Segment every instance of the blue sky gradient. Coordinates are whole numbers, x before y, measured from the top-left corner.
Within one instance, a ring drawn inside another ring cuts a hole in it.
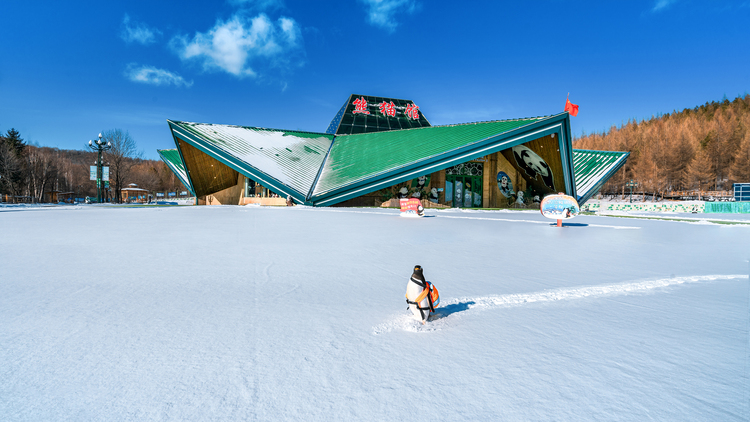
[[[128,130],[148,158],[157,159],[156,148],[174,148],[165,119],[304,130],[323,132],[350,93],[412,99],[433,125],[548,115],[562,112],[568,91],[572,102],[580,105],[580,115],[571,119],[574,133],[602,131],[625,122],[750,92],[750,1],[654,0],[618,2],[549,0],[533,2],[390,0],[293,1],[289,0],[169,1],[152,2],[102,1],[5,1],[0,3],[3,29],[0,33],[0,132],[15,127],[28,142],[68,149],[81,149],[102,130],[117,128]]]

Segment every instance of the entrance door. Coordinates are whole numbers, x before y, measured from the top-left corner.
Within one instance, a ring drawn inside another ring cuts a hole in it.
[[[453,207],[463,208],[482,207],[482,176],[451,175],[446,175],[446,191],[452,187]]]

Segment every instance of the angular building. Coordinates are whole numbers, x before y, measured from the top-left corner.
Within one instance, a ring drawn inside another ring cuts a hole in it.
[[[428,207],[498,208],[521,202],[529,204],[549,193],[564,192],[577,198],[582,205],[625,163],[628,153],[572,149],[569,116],[566,112],[551,116],[436,126],[432,126],[414,101],[352,94],[334,118],[325,133],[306,132],[252,127],[176,121],[167,120],[177,149],[159,151],[161,157],[202,204],[274,203],[272,197],[284,198],[291,196],[295,202],[313,206],[377,206],[398,197],[418,197]]]

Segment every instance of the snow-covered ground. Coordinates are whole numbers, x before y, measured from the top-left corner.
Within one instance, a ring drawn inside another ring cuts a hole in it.
[[[605,210],[607,211],[595,212],[597,215],[604,216],[627,217],[637,217],[661,219],[680,220],[688,220],[698,222],[721,222],[743,224],[750,224],[750,214],[740,213],[690,213],[668,212],[629,211],[621,211]]]
[[[0,207],[0,421],[124,420],[384,420],[747,421],[750,417],[750,225],[711,224],[716,214],[697,215],[704,221],[684,222],[581,215],[559,228],[536,212],[427,210],[428,218],[399,219],[395,210],[246,207],[143,207]],[[425,327],[409,319],[403,294],[414,264],[420,264],[441,292],[441,309]]]

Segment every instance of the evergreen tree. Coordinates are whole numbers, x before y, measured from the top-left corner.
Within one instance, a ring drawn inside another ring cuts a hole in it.
[[[22,156],[24,152],[26,145],[23,140],[20,136],[19,132],[12,128],[7,131],[6,135],[2,137],[3,142],[8,145],[10,149],[14,151],[18,157]]]
[[[0,136],[0,190],[16,196],[21,195],[26,178],[26,173],[25,162],[23,157],[26,145],[20,137],[19,132],[14,129],[9,129],[5,136]]]

